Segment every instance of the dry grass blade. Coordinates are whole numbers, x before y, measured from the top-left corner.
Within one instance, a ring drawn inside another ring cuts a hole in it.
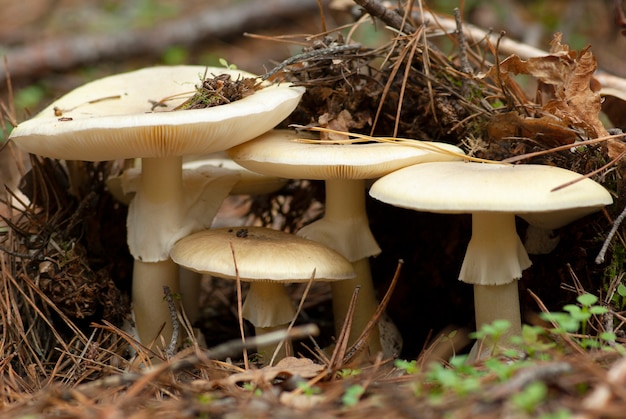
[[[353,292],[342,328],[336,339],[335,348],[328,363],[327,368],[330,372],[335,372],[342,368],[351,328],[353,316],[360,289],[358,285]]]
[[[242,299],[241,280],[239,274],[234,247],[231,242],[230,244],[231,252],[233,257],[233,261],[235,268],[236,283],[237,301],[237,311],[240,334],[242,343],[244,345],[243,352],[244,369],[249,369],[249,363],[247,349],[245,345],[246,341],[242,312],[243,302],[242,304]]]
[[[298,129],[337,134],[349,137],[353,137],[345,140],[337,140],[329,141],[318,139],[311,139],[305,138],[293,140],[293,141],[314,144],[353,144],[374,142],[403,145],[456,157],[470,161],[494,164],[502,164],[503,162],[478,158],[454,152],[439,146],[432,142],[404,138],[390,137],[379,137],[356,133],[336,130],[330,128],[314,126],[304,126],[296,124],[292,124],[289,126]]]
[[[296,321],[302,310],[307,297],[313,283],[315,279],[315,269],[307,283],[304,291],[301,297],[297,308],[292,320],[289,324],[286,330],[287,334],[292,330]],[[277,346],[273,354],[269,363],[270,366],[274,365],[274,362],[282,346],[286,344],[286,340],[281,340]]]
[[[371,318],[359,337],[346,353],[343,359],[343,363],[347,365],[352,361],[359,352],[363,350],[366,342],[371,331],[374,327],[378,327],[378,322],[387,307],[399,278],[401,269],[404,263],[404,260],[399,260],[397,267],[391,282],[382,300]]]

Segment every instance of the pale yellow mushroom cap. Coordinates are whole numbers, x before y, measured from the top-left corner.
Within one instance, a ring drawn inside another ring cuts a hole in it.
[[[571,185],[555,191],[553,189],[581,177],[578,173],[557,167],[541,165],[515,165],[456,162],[432,162],[403,168],[380,179],[373,184],[369,192],[372,197],[395,206],[428,212],[445,213],[504,212],[520,216],[532,224],[544,228],[557,228],[612,203],[612,198],[608,191],[598,183],[590,179],[584,179]]]
[[[532,264],[515,230],[515,215],[521,216],[531,224],[544,228],[555,228],[563,226],[576,219],[596,211],[612,202],[610,194],[599,184],[589,179],[585,179],[566,187],[557,190],[553,189],[580,178],[580,174],[556,167],[537,165],[514,165],[453,162],[420,164],[401,169],[381,178],[371,186],[370,195],[379,200],[399,207],[429,212],[442,213],[472,214],[472,235],[460,273],[460,279],[466,282],[482,285],[503,285],[521,277],[522,271]]]
[[[300,138],[310,138],[310,135],[287,130],[272,130],[252,140],[231,148],[227,152],[237,163],[253,171],[269,175],[297,179],[325,180],[330,179],[374,179],[411,164],[434,161],[462,160],[463,150],[449,144],[416,141],[416,145],[434,146],[457,155],[443,153],[423,148],[397,144],[385,143],[352,144],[308,143],[294,141]]]
[[[174,261],[187,269],[220,277],[234,279],[238,275],[242,281],[276,281],[288,283],[309,281],[313,276],[317,280],[331,281],[354,278],[355,274],[351,263],[338,253],[319,243],[280,231],[259,227],[232,227],[207,230],[190,235],[178,241],[173,247],[170,254]],[[235,262],[233,258],[233,251],[236,259],[237,273],[235,269]]]
[[[207,77],[227,73],[233,77],[255,77],[243,71],[201,66],[159,66],[110,76],[91,82],[79,87],[57,100],[33,118],[18,125],[11,134],[11,139],[22,149],[31,153],[53,158],[73,160],[98,161],[138,157],[147,158],[204,154],[226,149],[255,137],[271,129],[289,115],[297,105],[304,89],[286,84],[266,86],[247,97],[227,104],[209,108],[171,111],[178,105],[191,96],[207,70]],[[177,99],[164,102],[166,107],[156,106],[153,110],[151,101],[159,101],[173,95],[179,95]]]

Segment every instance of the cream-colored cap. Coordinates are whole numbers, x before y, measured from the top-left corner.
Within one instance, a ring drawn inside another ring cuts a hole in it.
[[[608,191],[598,183],[590,179],[585,179],[555,191],[553,189],[580,178],[580,174],[562,168],[542,165],[516,165],[455,162],[433,162],[406,167],[381,178],[371,186],[370,195],[379,200],[400,207],[430,212],[447,213],[502,212],[517,214],[535,226],[545,228],[558,228],[612,203],[612,198]]]
[[[417,145],[422,144],[425,148],[388,143],[347,144],[296,142],[300,138],[311,138],[307,135],[288,130],[272,130],[254,139],[227,150],[231,158],[241,165],[253,171],[269,175],[294,179],[311,179],[315,180],[338,179],[375,179],[407,165],[431,161],[461,160],[464,151],[450,144],[415,141]],[[455,154],[433,151],[435,147]]]
[[[31,153],[59,159],[97,161],[139,157],[144,158],[205,154],[226,149],[255,137],[273,128],[295,109],[304,91],[303,87],[292,87],[288,84],[268,85],[246,97],[228,104],[202,109],[171,111],[193,94],[206,71],[207,77],[227,73],[233,78],[254,76],[243,71],[201,66],[158,66],[106,77],[79,87],[57,100],[33,118],[17,125],[9,137],[22,149]],[[152,109],[152,103],[174,95],[177,99],[164,102],[166,107],[157,106]]]
[[[238,274],[242,281],[275,281],[288,283],[309,281],[313,276],[317,280],[333,281],[353,278],[355,274],[351,263],[338,253],[319,243],[281,231],[260,227],[235,227],[206,230],[196,233],[179,240],[173,247],[170,254],[174,261],[187,269],[224,278],[235,279]],[[236,273],[233,252],[236,259],[237,272]]]

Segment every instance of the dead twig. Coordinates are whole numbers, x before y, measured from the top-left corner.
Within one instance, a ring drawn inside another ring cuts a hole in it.
[[[303,16],[317,9],[317,0],[256,0],[236,4],[217,10],[213,7],[207,7],[203,10],[188,17],[164,22],[149,30],[132,30],[96,35],[85,34],[30,43],[25,46],[8,49],[4,55],[8,58],[8,70],[14,78],[31,76],[46,71],[67,69],[90,62],[119,61],[131,56],[150,54],[158,55],[171,45],[190,45],[201,40],[213,37],[226,37],[240,34],[245,30],[249,31],[275,25],[277,20],[295,16]],[[6,75],[0,73],[0,83],[5,81]]]
[[[600,264],[604,262],[606,252],[610,243],[617,232],[621,224],[626,216],[626,206],[615,220],[614,219],[613,225],[608,234],[597,257],[596,256],[595,263]]]

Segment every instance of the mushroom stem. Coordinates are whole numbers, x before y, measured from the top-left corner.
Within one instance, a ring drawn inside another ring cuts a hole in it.
[[[347,314],[351,298],[356,286],[361,286],[353,317],[353,321],[348,342],[349,346],[355,342],[376,310],[378,304],[375,294],[369,263],[369,256],[379,254],[380,250],[370,230],[365,205],[365,180],[330,179],[325,181],[326,194],[325,211],[323,218],[301,229],[298,235],[317,241],[337,251],[352,263],[357,275],[354,279],[338,281],[331,283],[336,334],[339,334]],[[369,336],[369,352],[373,355],[381,350],[379,330],[375,326]]]
[[[459,277],[463,282],[474,284],[475,316],[477,329],[496,320],[509,320],[510,328],[500,339],[498,345],[507,346],[510,337],[521,334],[521,320],[517,281],[522,275],[522,271],[530,266],[531,262],[516,231],[515,224],[515,216],[510,213],[478,213],[472,214],[472,237],[468,246]],[[482,356],[490,354],[491,345],[488,341]]]
[[[334,325],[337,335],[341,330],[350,306],[350,299],[356,287],[361,286],[352,319],[352,323],[348,340],[348,345],[353,344],[358,338],[369,322],[377,308],[378,303],[376,298],[374,289],[372,285],[371,272],[368,258],[364,258],[352,263],[357,276],[353,279],[332,282],[331,287],[333,298]],[[382,350],[380,339],[379,327],[374,327],[370,332],[368,340],[370,354],[373,355]]]
[[[167,348],[172,336],[172,319],[168,304],[164,296],[163,286],[168,286],[173,295],[179,294],[178,275],[178,266],[169,259],[161,262],[142,262],[135,259],[133,270],[132,300],[136,326],[140,341],[147,346],[154,342],[157,348]]]
[[[494,286],[474,285],[474,299],[476,310],[476,327],[478,331],[485,325],[489,324],[498,319],[507,319],[510,323],[510,327],[507,331],[499,340],[498,345],[506,347],[511,336],[521,336],[521,320],[518,290],[518,281],[515,280],[507,284]],[[486,342],[485,350],[489,348],[493,342]]]
[[[169,344],[172,334],[172,325],[171,314],[167,303],[163,297],[163,286],[168,286],[172,294],[179,294],[179,280],[178,267],[169,257],[159,258],[151,256],[159,252],[152,249],[162,247],[162,243],[169,243],[170,235],[178,230],[182,222],[182,157],[168,157],[166,158],[144,158],[142,162],[141,189],[136,195],[132,204],[138,208],[141,216],[128,225],[128,236],[135,236],[137,240],[129,240],[129,243],[139,243],[136,249],[131,248],[131,252],[135,258],[133,273],[133,287],[132,294],[136,325],[141,342],[145,344],[154,340],[162,325],[165,324],[162,334],[165,345]],[[157,347],[161,347],[161,342],[157,339]],[[150,255],[148,258],[141,256],[145,254]]]
[[[242,308],[242,316],[254,325],[256,335],[260,335],[276,330],[285,329],[293,319],[296,313],[291,299],[286,291],[284,284],[267,281],[256,281],[250,283],[250,287],[245,301]],[[266,365],[270,361],[278,344],[270,344],[256,348],[257,352],[263,355]],[[276,359],[280,360],[286,356],[286,349],[290,342],[285,342],[277,355]]]
[[[531,266],[531,262],[523,245],[516,231],[515,222],[515,215],[511,213],[489,212],[477,212],[472,214],[472,234],[460,272],[459,279],[464,282],[473,284],[490,285],[503,285],[511,282],[515,279],[521,278],[523,270]]]

